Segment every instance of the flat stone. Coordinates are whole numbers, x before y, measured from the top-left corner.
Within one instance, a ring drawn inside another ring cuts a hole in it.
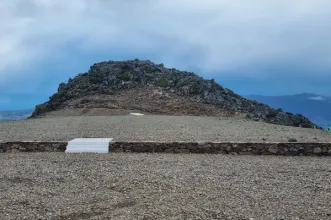
[[[322,150],[320,147],[316,147],[313,149],[313,153],[315,154],[319,154],[323,151]]]
[[[171,148],[168,148],[163,151],[166,153],[173,153],[175,151]]]
[[[45,146],[44,148],[45,152],[53,152],[54,150],[55,149],[51,146]]]
[[[177,153],[182,153],[186,154],[190,153],[190,150],[186,149],[175,149],[174,152]]]
[[[7,151],[9,153],[19,153],[20,151],[18,149],[14,148]]]
[[[112,152],[117,152],[115,153],[123,152],[123,148],[114,148],[116,149],[111,149]]]
[[[238,154],[243,155],[254,155],[254,153],[250,151],[245,151],[247,152],[241,152]]]
[[[279,149],[278,148],[277,146],[273,145],[269,147],[268,150],[270,153],[277,154]]]

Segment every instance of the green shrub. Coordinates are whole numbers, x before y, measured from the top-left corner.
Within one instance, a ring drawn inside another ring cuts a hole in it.
[[[129,72],[127,71],[123,71],[119,73],[117,77],[118,78],[121,80],[126,81],[132,80],[131,79],[131,77]]]
[[[266,116],[266,118],[273,118],[277,116],[278,114],[278,112],[276,111],[271,111],[273,112],[269,112]]]
[[[297,139],[293,138],[289,138],[288,141],[289,142],[297,142]]]
[[[308,123],[302,123],[301,126],[303,128],[314,128],[313,125],[312,125]]]
[[[161,78],[163,79],[158,79],[160,80],[156,81],[154,85],[156,86],[163,87],[167,87],[169,83],[168,79],[164,78]]]

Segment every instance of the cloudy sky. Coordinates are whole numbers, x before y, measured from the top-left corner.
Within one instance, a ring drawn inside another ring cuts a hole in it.
[[[331,96],[331,0],[325,0],[211,0],[47,0],[0,0],[0,109],[16,109],[33,108],[35,104],[46,101],[56,91],[58,84],[82,72],[86,72],[93,63],[107,60],[140,59],[147,59],[183,70],[193,71],[208,79],[213,78],[222,85],[242,94],[279,95],[301,93],[313,93]]]

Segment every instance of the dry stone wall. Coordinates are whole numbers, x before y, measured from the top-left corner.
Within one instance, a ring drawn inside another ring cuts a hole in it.
[[[272,155],[295,156],[331,156],[331,143],[232,143],[210,142],[111,142],[109,146],[109,152],[124,152],[147,153],[202,153],[221,154],[244,155]],[[31,152],[65,152],[68,142],[0,142],[0,153]]]
[[[324,156],[331,156],[331,143],[224,143],[210,142],[212,143],[204,142],[173,142],[169,143],[163,142],[113,142],[110,147],[110,152],[134,152],[141,153],[145,152],[156,153],[208,153],[219,154],[262,155],[273,155],[296,156],[309,156],[313,155]]]
[[[66,150],[67,142],[0,142],[0,153],[6,153],[25,152],[63,152]]]

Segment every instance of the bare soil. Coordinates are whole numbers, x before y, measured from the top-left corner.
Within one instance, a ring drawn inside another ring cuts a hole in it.
[[[321,219],[331,219],[331,213],[331,158],[303,157],[243,156],[219,155],[192,155],[154,154],[106,154],[102,155],[90,154],[37,153],[20,153],[16,154],[0,154],[1,167],[0,178],[0,215],[2,220],[23,219],[50,219],[54,220],[75,219],[198,219]]]
[[[208,117],[186,116],[175,116],[153,115],[136,116],[130,115],[127,111],[127,115],[107,116],[94,116],[60,117],[56,116],[38,119],[34,119],[19,121],[0,122],[0,141],[69,141],[75,138],[105,138],[112,137],[116,141],[211,141],[234,142],[288,142],[288,138],[295,138],[299,142],[331,142],[331,135],[322,130],[282,126],[259,122],[252,121],[238,117]]]
[[[117,92],[111,95],[102,94],[85,96],[81,98],[69,100],[61,104],[62,110],[47,112],[45,116],[81,116],[85,115],[110,116],[124,114],[131,110],[150,114],[167,115],[178,115],[201,116],[232,116],[232,113],[212,104],[201,103],[191,100],[188,98],[177,95],[174,90],[171,92],[160,88],[150,87],[137,87],[139,88],[130,89]]]

